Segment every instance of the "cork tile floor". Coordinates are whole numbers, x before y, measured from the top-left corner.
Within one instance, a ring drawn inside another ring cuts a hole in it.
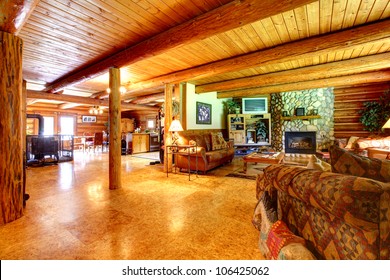
[[[224,176],[243,165],[241,159],[236,157],[232,163],[213,170],[205,175],[191,175],[191,182],[186,173],[164,174],[162,164],[150,165],[151,160],[132,156],[122,156],[122,188],[117,190],[108,190],[108,153],[86,154],[82,152],[76,152],[74,161],[40,167],[30,167],[27,171],[27,192],[30,196],[23,217],[9,224],[0,226],[0,259],[102,259],[157,260],[161,259],[194,260],[209,259],[213,260],[254,259],[261,259],[257,244],[258,232],[251,224],[252,213],[256,203],[255,194],[255,180]]]

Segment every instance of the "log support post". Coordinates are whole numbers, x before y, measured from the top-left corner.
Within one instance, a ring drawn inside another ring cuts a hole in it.
[[[120,84],[120,69],[114,67],[109,69],[109,85],[110,89],[109,106],[109,120],[110,124],[109,147],[109,189],[112,190],[116,189],[121,188],[121,126],[120,128],[121,120],[121,107]]]
[[[13,221],[19,218],[23,215],[23,173],[22,120],[22,49],[23,43],[21,39],[10,33],[0,31],[0,97],[1,110],[0,111],[0,189],[0,225]]]
[[[170,131],[169,133],[169,128],[172,122],[172,106],[173,88],[172,84],[166,84],[165,87],[165,96],[164,117],[164,145],[171,145],[172,143],[172,135]],[[167,149],[165,146],[164,172],[171,172],[172,170],[172,154],[167,154]]]

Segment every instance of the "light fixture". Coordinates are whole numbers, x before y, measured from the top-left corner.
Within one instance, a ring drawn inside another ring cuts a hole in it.
[[[169,128],[169,131],[172,132],[172,145],[177,145],[177,143],[176,143],[179,137],[175,132],[183,131],[182,125],[181,124],[179,120],[173,120]]]
[[[122,94],[126,93],[127,89],[123,86],[122,85],[119,89],[119,92]],[[109,88],[107,88],[106,91],[109,95],[111,93],[111,89]]]
[[[382,128],[385,129],[386,129],[390,128],[390,117],[387,122],[386,122]]]
[[[103,109],[98,106],[93,106],[93,107],[89,109],[89,113],[92,114],[98,115],[99,114],[103,114]]]

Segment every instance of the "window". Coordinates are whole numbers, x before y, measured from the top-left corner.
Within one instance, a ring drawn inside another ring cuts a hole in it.
[[[65,116],[61,116],[60,120],[60,124],[61,130],[60,134],[65,135],[74,135],[74,117]]]
[[[148,119],[147,122],[147,128],[150,129],[154,129],[155,127],[155,120],[153,119]]]
[[[54,117],[43,117],[44,121],[44,135],[53,135],[54,133]]]

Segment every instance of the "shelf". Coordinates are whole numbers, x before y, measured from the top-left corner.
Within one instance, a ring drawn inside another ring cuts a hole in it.
[[[305,120],[318,119],[322,117],[319,115],[314,115],[312,116],[293,116],[285,117],[281,117],[281,120],[287,121],[298,120]]]

